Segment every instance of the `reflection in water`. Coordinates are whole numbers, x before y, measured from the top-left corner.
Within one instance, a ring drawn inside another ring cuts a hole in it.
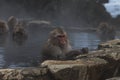
[[[4,55],[3,55],[5,50],[4,49],[3,47],[0,47],[0,67],[1,69],[4,65],[5,64]]]
[[[72,40],[73,44],[72,42],[73,46],[74,49],[79,49],[83,47],[87,47],[91,50],[96,49],[96,48],[100,41],[96,34],[95,33],[87,32],[75,32],[71,33],[72,38],[71,36]]]
[[[6,38],[0,38],[0,67],[4,68],[11,67],[9,68],[18,67],[22,67],[35,66],[39,63],[40,63],[41,56],[40,54],[40,50],[45,42],[46,42],[49,32],[53,29],[40,28],[38,27],[34,28],[35,26],[33,27],[29,27],[28,30],[28,36],[29,36],[27,40],[24,44],[19,46],[19,45],[13,43],[13,42],[10,36]],[[100,40],[96,34],[96,32],[89,32],[81,31],[83,32],[76,30],[78,31],[73,31],[67,30],[70,41],[74,49],[81,49],[83,47],[87,47],[91,50],[93,50],[97,48],[97,46],[100,42]]]

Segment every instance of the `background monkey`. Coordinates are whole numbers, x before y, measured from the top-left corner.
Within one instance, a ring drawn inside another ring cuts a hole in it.
[[[19,23],[16,25],[15,26],[13,29],[12,35],[13,41],[14,41],[20,45],[24,43],[25,40],[27,40],[27,36],[28,37],[26,32],[24,28],[21,23]]]
[[[8,19],[8,22],[7,23],[10,29],[10,31],[14,31],[13,30],[16,24],[17,26],[18,22],[18,19],[16,17],[12,16],[11,15]]]
[[[116,31],[115,32],[115,27],[112,26],[105,22],[103,22],[99,24],[97,31],[99,35],[101,40],[104,41],[112,40],[115,39]]]
[[[8,26],[6,22],[2,20],[0,20],[0,34],[2,34],[8,32],[9,30]]]

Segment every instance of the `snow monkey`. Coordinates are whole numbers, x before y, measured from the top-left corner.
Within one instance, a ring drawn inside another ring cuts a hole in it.
[[[56,60],[64,60],[65,58],[66,53],[67,53],[72,50],[71,45],[70,45],[68,37],[66,32],[61,28],[58,28],[54,29],[54,30],[50,32],[49,38],[44,47],[43,48],[42,53],[43,57],[42,55],[43,60],[51,60],[49,59]]]
[[[13,31],[13,27],[14,28],[17,23],[18,25],[18,21],[16,17],[12,16],[11,15],[8,19],[8,22],[7,23],[10,29],[10,31]]]
[[[8,26],[6,22],[2,20],[0,20],[0,34],[3,34],[8,32],[9,30]]]
[[[115,39],[116,31],[115,32],[115,27],[112,26],[105,22],[103,22],[99,24],[97,31],[99,35],[102,40],[102,41],[106,41]]]
[[[26,40],[28,35],[27,34],[24,28],[21,23],[19,23],[16,25],[15,26],[12,33],[13,40],[19,44],[21,44]]]

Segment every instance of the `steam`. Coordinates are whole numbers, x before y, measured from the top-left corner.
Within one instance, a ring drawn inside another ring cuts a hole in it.
[[[1,1],[0,8],[0,19],[6,20],[11,16],[13,16],[21,18],[27,17],[25,18],[29,17],[30,17],[30,16],[24,8],[18,4],[13,4],[4,0],[5,1]]]

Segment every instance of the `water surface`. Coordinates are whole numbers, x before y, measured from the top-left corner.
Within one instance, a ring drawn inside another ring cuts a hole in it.
[[[5,36],[0,38],[0,68],[6,68],[10,67],[8,68],[23,67],[29,67],[36,66],[36,63],[39,63],[41,58],[41,56],[40,52],[42,48],[42,47],[47,40],[49,32],[53,29],[50,28],[46,29],[48,28],[33,27],[29,27],[28,29],[27,27],[28,38],[23,44],[19,44],[17,43],[12,40],[11,35]],[[97,49],[97,46],[101,41],[98,36],[96,32],[94,31],[87,31],[71,30],[67,29],[66,31],[67,31],[70,40],[71,46],[72,44],[73,49],[81,49],[83,47],[87,47],[91,50],[93,50]]]

